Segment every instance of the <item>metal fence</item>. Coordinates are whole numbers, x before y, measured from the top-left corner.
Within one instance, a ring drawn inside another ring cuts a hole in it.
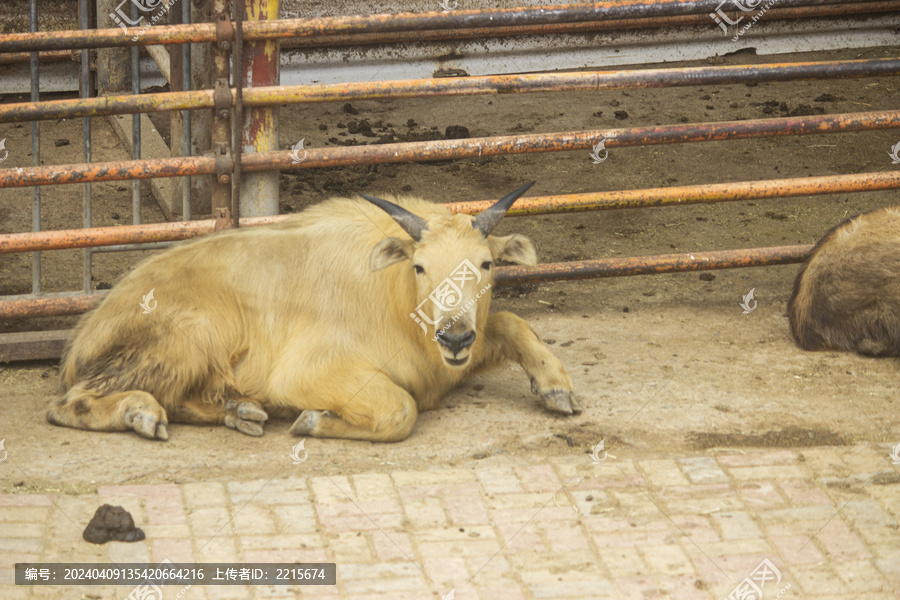
[[[179,24],[138,28],[93,28],[89,1],[80,1],[80,31],[37,31],[37,0],[30,0],[30,32],[0,35],[0,62],[31,61],[31,102],[0,105],[0,123],[32,122],[32,167],[0,170],[0,188],[33,187],[33,232],[0,235],[0,253],[32,252],[33,280],[30,295],[0,297],[0,318],[14,318],[76,314],[93,308],[104,295],[90,287],[93,252],[159,248],[174,242],[229,227],[264,225],[285,217],[261,216],[238,218],[252,202],[258,216],[277,212],[277,171],[283,170],[589,149],[603,138],[607,148],[850,132],[900,127],[900,111],[892,110],[719,122],[310,149],[302,163],[276,148],[243,155],[242,127],[234,126],[235,116],[249,114],[263,130],[276,104],[345,101],[349,100],[664,87],[900,75],[900,58],[678,68],[444,78],[288,86],[278,86],[278,44],[281,39],[295,47],[385,43],[414,39],[457,39],[672,25],[709,21],[722,6],[721,0],[645,0],[500,9],[278,20],[276,0],[212,1],[212,22],[190,23],[190,2],[182,2],[183,13],[169,12]],[[519,200],[511,216],[673,205],[893,189],[900,189],[900,171],[535,197]],[[498,284],[784,264],[803,261],[811,246],[791,246],[547,264],[533,268],[508,267],[498,270]],[[41,185],[83,183],[83,229],[40,232]],[[82,163],[41,166],[39,120],[83,118]],[[111,228],[92,228],[90,187],[95,182],[132,180],[134,225]],[[781,0],[766,19],[788,19],[900,13],[895,2],[840,2],[832,0]],[[141,113],[183,111],[182,157],[141,159]],[[91,117],[132,114],[133,160],[91,162]],[[141,224],[141,179],[183,177],[182,223]],[[75,99],[40,101],[40,59],[57,60],[61,51],[81,50],[81,95]],[[139,48],[182,44],[180,70],[171,65],[169,79],[180,73],[179,92],[140,94]],[[41,290],[41,251],[82,247],[84,254],[83,290],[47,294]],[[131,93],[91,97],[95,87],[88,49],[130,47]],[[212,43],[212,89],[191,89],[191,43]],[[213,176],[211,194],[215,219],[191,221],[191,176]],[[192,112],[212,110],[212,152],[192,157]],[[246,57],[274,56],[274,62],[251,82],[244,80]],[[250,198],[241,197],[241,178],[263,177]],[[488,201],[449,204],[453,212],[477,212]],[[271,16],[268,20],[245,21],[246,14]],[[130,24],[138,21],[135,4],[131,3]]]

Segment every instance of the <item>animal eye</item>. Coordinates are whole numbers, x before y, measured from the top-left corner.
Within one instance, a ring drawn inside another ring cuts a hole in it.
[[[482,263],[481,268],[481,269],[485,270],[489,270],[492,266],[492,261],[486,261]]]
[[[414,265],[414,269],[417,274],[424,274],[425,270],[422,266],[418,265]]]

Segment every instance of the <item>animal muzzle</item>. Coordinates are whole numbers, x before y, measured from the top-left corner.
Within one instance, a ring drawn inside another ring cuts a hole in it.
[[[437,338],[438,342],[442,347],[442,355],[444,359],[449,365],[457,367],[463,366],[468,362],[470,355],[469,349],[476,339],[476,333],[473,329],[459,334],[447,331],[438,333]]]

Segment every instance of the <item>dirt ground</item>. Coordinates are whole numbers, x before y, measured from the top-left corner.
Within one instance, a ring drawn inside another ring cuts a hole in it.
[[[843,445],[859,441],[900,442],[896,387],[897,362],[836,353],[804,353],[789,338],[785,307],[798,266],[789,266],[511,286],[496,291],[494,309],[512,310],[527,319],[568,367],[586,411],[578,417],[556,417],[540,408],[519,368],[510,367],[475,378],[446,397],[441,408],[421,415],[413,435],[399,444],[378,444],[324,439],[305,442],[310,455],[326,456],[329,472],[347,473],[433,465],[467,465],[496,453],[536,456],[584,453],[604,438],[612,456],[660,456],[722,447]],[[614,128],[900,108],[900,81],[887,78],[612,91],[361,102],[281,107],[280,142],[285,150],[303,138],[306,148],[440,138],[448,134],[482,136]],[[529,180],[538,180],[530,195],[554,194],[894,170],[889,154],[900,132],[885,130],[859,133],[612,149],[607,160],[595,165],[586,151],[336,169],[298,170],[281,173],[281,210],[294,212],[336,194],[410,192],[438,201],[494,198]],[[50,426],[42,414],[58,388],[55,362],[0,365],[0,434],[11,459],[0,472],[1,490],[85,492],[104,484],[225,479],[248,474],[277,477],[282,467],[266,467],[272,457],[287,455],[297,440],[287,435],[288,422],[269,423],[264,438],[250,438],[228,429],[172,425],[169,442],[150,442],[129,433],[93,433]],[[810,243],[843,219],[868,209],[897,203],[897,192],[868,193],[506,219],[497,232],[528,234],[544,262]],[[44,187],[42,228],[62,229],[81,225],[81,185]],[[43,122],[42,158],[46,164],[78,162],[81,121]],[[130,225],[130,182],[94,185],[94,226]],[[44,252],[44,291],[80,288],[81,251]],[[709,60],[714,64],[895,57],[895,47],[774,57],[739,54]],[[0,190],[0,234],[30,229],[31,190]],[[30,255],[0,255],[0,295],[30,291]],[[99,289],[115,282],[143,256],[140,252],[101,254],[95,259],[94,286]],[[3,168],[31,165],[28,124],[0,126],[9,154]],[[94,161],[122,159],[126,156],[105,120],[94,119]],[[1,332],[71,327],[76,318],[0,321]],[[163,219],[145,186],[143,221]],[[745,315],[738,303],[753,288],[759,307]]]

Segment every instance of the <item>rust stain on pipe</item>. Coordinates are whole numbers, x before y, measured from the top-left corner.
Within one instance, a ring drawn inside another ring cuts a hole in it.
[[[282,43],[284,49],[357,45],[368,45],[502,37],[556,34],[573,34],[620,30],[655,29],[666,27],[705,26],[711,22],[707,14],[628,19],[609,19],[580,22],[522,26],[440,29],[386,33],[368,33],[314,36],[300,39],[285,37]],[[783,8],[776,5],[760,15],[758,20],[765,21],[790,20],[842,16],[862,16],[875,13],[895,13],[898,5],[892,0],[864,2],[845,5],[826,5],[790,8]],[[39,57],[41,62],[77,59],[72,57],[72,51],[45,51]],[[0,64],[8,64],[29,62],[30,52],[0,54]]]
[[[119,227],[102,227],[0,235],[0,253],[115,245],[127,243],[142,243],[181,240],[212,232],[214,227],[214,220],[125,226]]]
[[[638,257],[592,260],[545,264],[534,267],[499,267],[496,280],[498,285],[552,281],[683,272],[789,264],[803,262],[812,250],[813,245],[797,245],[776,247],[676,254]]]
[[[669,206],[725,202],[753,199],[766,199],[896,189],[900,189],[900,171],[883,172],[728,183],[655,188],[520,198],[508,212],[508,216],[525,216],[543,214]],[[492,204],[495,200],[447,203],[447,208],[455,213],[477,214]]]
[[[121,161],[101,163],[58,165],[42,167],[19,168],[0,170],[0,188],[87,182],[131,180],[129,179],[147,179],[155,177],[175,177],[189,175],[215,174],[215,159],[210,157],[177,157],[165,159]]]
[[[402,143],[366,146],[311,149],[303,162],[294,164],[288,151],[246,156],[244,163],[245,170],[250,171],[270,168],[295,169],[342,166],[352,164],[366,164],[440,160],[499,155],[580,150],[590,149],[605,137],[607,150],[623,147],[769,137],[820,134],[894,128],[900,127],[900,111],[874,111],[874,112],[707,123],[541,134]]]
[[[48,62],[75,61],[80,60],[80,51],[59,50],[61,51],[48,51],[39,53],[39,62],[44,63]],[[0,54],[0,64],[9,64],[26,63],[30,61],[31,53],[27,52],[19,52],[17,53],[4,53]]]
[[[721,6],[721,0],[608,0],[604,2],[494,9],[421,12],[286,20],[246,23],[244,30],[244,40],[322,37],[338,35],[440,30],[550,25],[569,23],[676,17],[688,15],[706,15]],[[215,25],[207,23],[142,28],[86,30],[6,34],[0,36],[0,52],[55,50],[183,43],[203,43],[216,41]],[[838,4],[837,0],[779,0],[779,8],[817,7]]]
[[[95,308],[106,294],[99,293],[47,298],[41,298],[10,300],[0,300],[0,319],[29,318],[48,316],[56,316],[80,314]]]
[[[532,197],[519,199],[507,214],[517,216],[693,204],[883,190],[900,188],[900,171],[701,185]],[[216,231],[216,220],[210,220],[130,226],[23,233],[0,235],[0,253],[21,252],[113,245],[125,243],[138,243],[182,240]],[[443,204],[453,213],[476,214],[494,203],[496,199],[479,201]],[[241,218],[240,227],[251,227],[272,224],[288,219],[291,215]]]
[[[900,75],[900,58],[894,58],[681,68],[507,75],[458,78],[434,78],[341,84],[251,87],[243,91],[244,106],[256,107],[299,102],[345,102],[349,100],[360,100],[468,95],[487,95],[560,91],[588,91],[618,89],[647,88],[803,80],[808,79],[832,79]],[[178,110],[208,109],[214,107],[214,94],[212,90],[191,91],[47,101],[39,103],[25,102],[0,106],[0,123]]]
[[[115,28],[88,30],[51,31],[32,33],[20,33],[0,35],[0,52],[20,51],[24,52],[50,50],[119,47],[180,43],[216,42],[215,25],[206,23],[187,25],[176,25],[151,27],[145,31],[141,26],[127,29]],[[136,36],[138,41],[131,41]]]
[[[849,132],[900,127],[900,111],[874,111],[858,113],[633,128],[418,142],[349,147],[338,147],[308,150],[306,160],[294,164],[289,150],[245,155],[242,169],[249,172],[258,171],[343,166],[347,165],[442,160],[481,156],[579,150],[588,149],[605,137],[607,150],[622,147],[769,137]],[[0,170],[0,188],[42,185],[211,174],[216,171],[213,157],[191,157],[137,161],[60,165]]]
[[[4,253],[106,246],[129,243],[145,243],[183,240],[211,233],[216,230],[216,219],[209,219],[184,222],[162,223],[153,224],[49,231],[31,233],[19,233],[0,235],[0,254]],[[289,215],[281,216],[244,218],[240,220],[242,228],[271,224],[286,219]]]
[[[329,47],[356,45],[374,45],[519,36],[557,34],[581,34],[606,31],[667,28],[693,26],[707,26],[710,22],[709,16],[705,14],[632,19],[609,19],[581,22],[525,26],[512,26],[385,33],[369,33],[286,39],[282,42],[282,49]],[[789,20],[843,16],[861,16],[876,13],[895,13],[898,5],[890,0],[854,4],[788,8],[780,8],[777,4],[764,13],[758,15],[761,21]]]
[[[459,28],[471,29],[497,27],[550,25],[570,23],[655,18],[669,18],[687,15],[706,15],[721,6],[721,0],[694,0],[690,2],[679,0],[612,0],[598,3],[533,6],[496,9],[454,10],[450,12],[437,12],[380,14],[363,17],[326,17],[303,20],[298,19],[276,23],[260,23],[248,36],[297,38],[367,33],[387,33]],[[838,4],[838,0],[779,0],[779,7],[786,8]]]
[[[170,92],[154,94],[104,96],[81,99],[53,100],[36,103],[30,102],[10,104],[0,107],[0,123],[39,120],[50,120],[64,118],[91,117],[124,114],[157,112],[177,110],[210,108],[214,106],[213,90],[197,90],[188,92]]]

